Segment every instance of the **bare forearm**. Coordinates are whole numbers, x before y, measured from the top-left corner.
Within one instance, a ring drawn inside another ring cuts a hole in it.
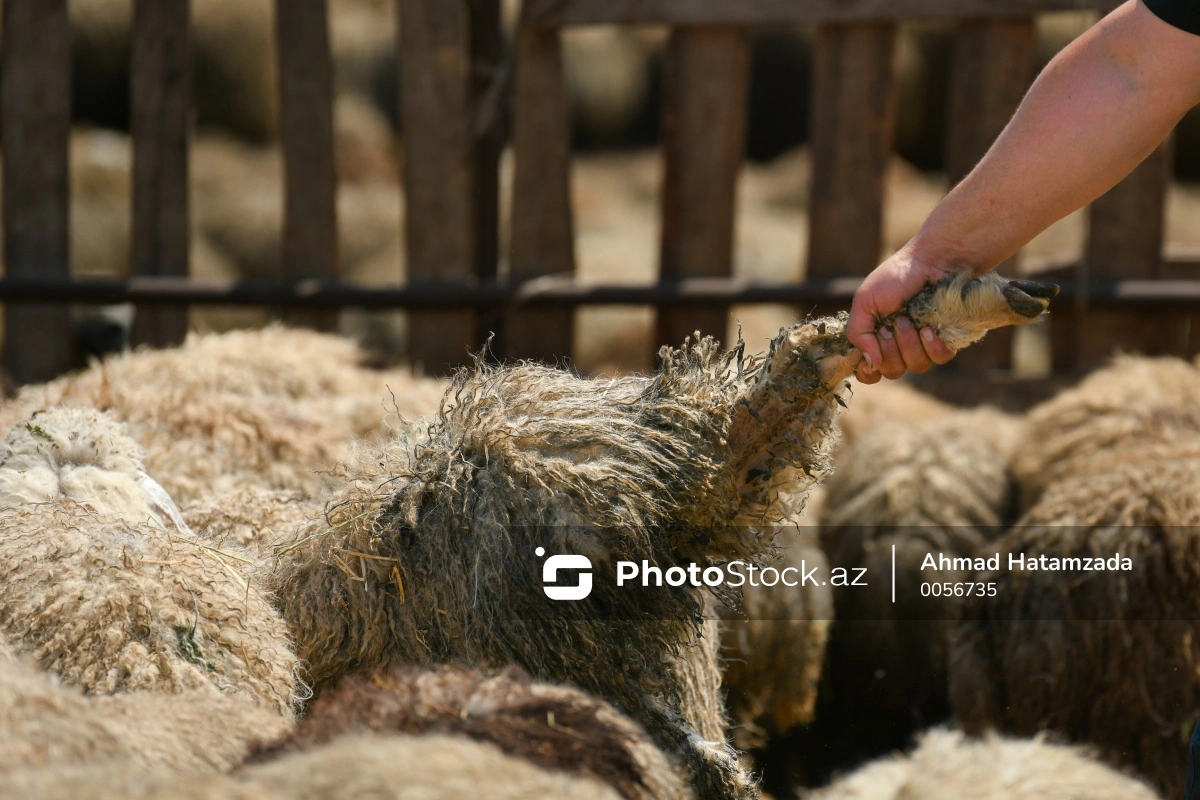
[[[970,175],[938,206],[908,247],[921,261],[947,268],[986,271],[1004,260],[1050,224],[1099,196],[1121,180],[1166,137],[1185,112],[1200,100],[1200,39],[1167,26],[1142,6],[1128,2],[1057,56],[1035,82],[1010,124]]]

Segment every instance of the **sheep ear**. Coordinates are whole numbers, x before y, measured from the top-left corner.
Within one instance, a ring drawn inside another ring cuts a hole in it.
[[[1041,315],[1048,307],[1051,299],[1057,296],[1060,290],[1059,286],[1050,283],[1028,280],[1012,280],[1003,288],[1003,294],[1010,308],[1022,316],[1032,319]]]

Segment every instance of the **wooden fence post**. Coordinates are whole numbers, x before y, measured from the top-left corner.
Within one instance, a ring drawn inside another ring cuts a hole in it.
[[[487,279],[495,275],[496,230],[493,172],[499,152],[490,123],[481,125],[480,111],[487,105],[479,93],[493,84],[494,76],[478,76],[476,59],[493,59],[498,46],[494,29],[499,23],[497,0],[400,0],[400,85],[404,152],[408,278],[412,282],[430,282],[442,279]],[[409,315],[410,358],[437,374],[462,363],[483,343],[474,310],[437,312],[414,312]]]
[[[688,27],[673,30],[666,59],[663,134],[665,173],[663,189],[660,280],[667,281],[688,277],[728,277],[732,274],[736,212],[736,185],[745,150],[750,55],[746,31],[731,27]],[[695,331],[725,340],[729,309],[719,307],[702,309],[658,309],[654,347],[664,344],[676,346]]]
[[[863,277],[878,264],[882,247],[882,203],[886,168],[891,151],[895,107],[893,58],[897,26],[891,23],[823,25],[818,31],[814,56],[814,76],[811,142],[813,165],[807,278]]]
[[[959,23],[953,49],[946,148],[946,169],[952,186],[968,174],[1005,127],[1020,103],[1034,76],[1036,53],[1036,37],[1032,18],[999,20],[967,20]],[[995,330],[982,342],[966,351],[949,365],[949,370],[1006,368],[1011,364],[1013,337],[1012,329]],[[1015,267],[1015,257],[997,267],[1003,274],[1012,275]]]
[[[508,136],[508,94],[511,87],[511,70],[505,63],[505,41],[502,17],[502,0],[469,0],[471,68],[469,87],[472,106],[471,124],[474,138],[473,167],[474,171],[475,277],[484,282],[497,280],[500,260],[500,161]],[[481,344],[493,333],[503,334],[503,320],[499,312],[491,309],[479,309],[476,319],[475,340]]]
[[[338,274],[338,252],[333,117],[332,73],[327,0],[276,0],[275,10],[280,89],[280,123],[285,172],[284,179],[285,201],[282,279],[292,281],[308,278],[336,278]],[[289,324],[304,325],[327,331],[336,330],[339,316],[337,310],[315,311],[290,310],[284,315]]]
[[[189,43],[189,0],[137,0],[134,13],[130,75],[131,127],[133,146],[132,249],[132,270],[135,275],[169,275],[186,277],[189,273],[190,235],[188,200],[188,150],[191,116],[191,63]],[[186,335],[188,319],[187,307],[137,308],[132,335],[133,343],[163,347],[181,343]]]
[[[575,269],[574,235],[570,191],[570,118],[559,31],[520,27],[516,38],[513,130],[514,176],[512,204],[510,278],[516,281],[551,275],[573,276]],[[571,307],[512,311],[506,315],[500,352],[507,358],[530,358],[550,362],[571,357],[574,311]]]
[[[1089,232],[1081,277],[1086,281],[1118,279],[1152,279],[1161,277],[1166,195],[1169,180],[1172,142],[1169,138],[1124,180],[1093,203],[1089,211]],[[1150,315],[1125,312],[1087,310],[1082,302],[1079,309],[1056,312],[1051,319],[1051,335],[1055,371],[1090,368],[1101,364],[1115,352],[1122,351],[1150,354],[1186,354],[1188,341],[1187,314],[1165,313]]]
[[[3,7],[3,37],[0,60],[0,122],[2,126],[4,246],[5,268],[9,277],[67,279],[69,275],[69,236],[68,157],[70,114],[70,39],[66,0],[5,0]],[[9,305],[5,311],[5,366],[11,378],[18,384],[48,380],[70,367],[70,321],[66,305]]]

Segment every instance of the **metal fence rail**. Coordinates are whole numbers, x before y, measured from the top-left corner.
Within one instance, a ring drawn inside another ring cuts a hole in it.
[[[639,286],[578,283],[566,278],[545,277],[519,283],[503,282],[412,283],[394,288],[368,287],[324,279],[304,279],[291,283],[245,280],[200,282],[166,276],[151,276],[126,279],[91,278],[68,281],[13,278],[0,280],[0,299],[8,303],[69,303],[99,305],[130,303],[153,306],[227,305],[316,309],[359,308],[406,310],[631,305],[684,308],[774,303],[801,306],[848,307],[860,280],[856,277],[783,284],[724,278],[690,278]],[[1065,281],[1055,303],[1055,309],[1076,309],[1081,302],[1089,309],[1147,312],[1162,311],[1194,311],[1200,308],[1200,280],[1112,280],[1088,283],[1081,287]]]

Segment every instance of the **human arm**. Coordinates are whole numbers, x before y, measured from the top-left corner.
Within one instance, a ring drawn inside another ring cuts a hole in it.
[[[1156,16],[1139,0],[1129,0],[1086,32],[1051,61],[1032,86],[1012,120],[973,171],[935,208],[914,238],[867,277],[855,295],[848,326],[849,340],[865,354],[857,377],[866,384],[928,369],[932,363],[946,363],[954,354],[934,336],[897,320],[896,330],[875,334],[876,317],[892,313],[925,285],[951,272],[970,270],[978,274],[994,268],[1049,225],[1106,192],[1154,150],[1187,111],[1200,100],[1200,37],[1173,27]]]

